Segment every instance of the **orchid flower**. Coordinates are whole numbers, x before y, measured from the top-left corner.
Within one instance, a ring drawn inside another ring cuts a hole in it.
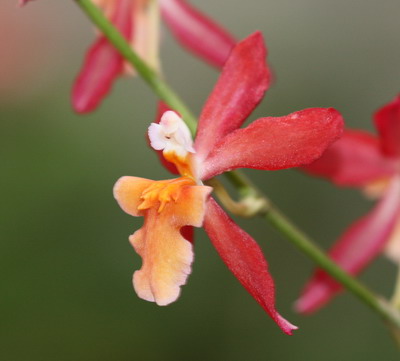
[[[361,271],[375,258],[383,251],[389,258],[398,263],[400,262],[400,95],[376,112],[374,118],[378,136],[359,130],[347,130],[342,138],[333,144],[320,159],[305,168],[309,173],[329,178],[334,184],[341,186],[348,186],[360,188],[367,196],[379,199],[376,206],[365,216],[350,226],[335,244],[330,251],[331,258],[346,271],[353,275],[357,274]],[[343,288],[323,271],[318,269],[312,278],[307,284],[300,298],[296,304],[296,308],[299,312],[310,313],[321,307],[331,300]]]
[[[159,37],[159,14],[160,10],[164,20],[180,43],[197,55],[213,65],[221,68],[228,56],[235,42],[232,36],[184,0],[91,0],[102,9],[111,22],[115,25],[137,53],[150,66],[157,71],[159,67],[158,59]],[[132,68],[109,42],[104,35],[99,34],[97,40],[87,54],[83,67],[75,82],[72,93],[72,102],[75,110],[82,113],[89,112],[95,109],[110,90],[115,79],[121,75],[135,73]]]
[[[241,167],[269,170],[283,169],[307,164],[318,158],[327,147],[341,135],[343,124],[341,115],[334,109],[313,108],[300,111],[281,117],[267,117],[258,119],[244,129],[238,129],[262,98],[270,83],[270,72],[265,62],[266,51],[261,33],[255,33],[235,46],[213,91],[207,101],[200,117],[197,134],[194,143],[187,127],[178,114],[171,110],[164,112],[159,122],[150,125],[148,134],[152,148],[162,153],[163,159],[181,175],[175,179],[157,181],[127,176],[120,178],[114,188],[114,196],[123,210],[130,215],[144,217],[144,225],[130,237],[130,242],[142,259],[142,268],[134,273],[133,280],[134,288],[140,298],[163,305],[176,301],[180,293],[180,286],[184,285],[190,272],[193,259],[193,248],[187,226],[203,227],[220,256],[233,274],[285,333],[290,334],[296,327],[282,317],[275,309],[275,286],[262,252],[253,238],[238,226],[230,218],[210,195],[213,189],[202,182],[224,172]]]

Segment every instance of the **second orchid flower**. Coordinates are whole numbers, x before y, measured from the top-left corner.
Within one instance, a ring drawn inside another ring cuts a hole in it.
[[[218,25],[190,5],[184,0],[91,0],[103,10],[105,14],[127,40],[138,55],[153,69],[159,70],[159,12],[179,42],[195,54],[215,66],[222,67],[228,56],[235,42],[232,36]],[[134,73],[134,69],[126,63],[121,55],[108,41],[105,36],[100,34],[94,44],[88,52],[85,61],[73,87],[72,96],[73,107],[78,112],[83,113],[92,111],[98,106],[111,89],[115,79],[124,74]]]
[[[366,215],[351,225],[329,251],[331,258],[346,271],[353,275],[358,274],[383,251],[396,263],[400,263],[400,96],[397,96],[394,100],[377,111],[374,118],[379,137],[360,130],[346,130],[343,137],[331,146],[320,159],[305,168],[306,172],[328,178],[338,186],[347,186],[360,188],[369,197],[378,199],[377,205]],[[315,311],[330,301],[338,292],[342,290],[342,286],[321,269],[317,269],[312,278],[306,285],[300,298],[296,304],[296,308],[299,312],[308,313]]]

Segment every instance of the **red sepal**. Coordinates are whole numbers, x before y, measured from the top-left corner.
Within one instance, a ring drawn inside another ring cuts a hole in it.
[[[268,265],[260,248],[253,238],[234,223],[212,198],[210,198],[207,205],[207,209],[204,223],[204,227],[210,239],[223,261],[238,280],[278,325],[285,333],[291,335],[293,330],[298,328],[293,325],[282,317],[275,309],[275,287],[274,282],[268,270]]]
[[[293,113],[283,117],[270,117],[258,119],[245,128],[236,130],[224,137],[214,148],[204,163],[202,170],[201,179],[208,179],[223,172],[238,168],[251,168],[267,170],[274,170],[300,166],[311,162],[320,157],[325,149],[342,134],[343,120],[339,112],[331,108],[327,109],[321,108],[312,108]]]
[[[198,131],[195,142],[195,148],[200,159],[205,159],[208,154],[219,140],[227,134],[241,126],[246,119],[261,100],[269,85],[270,77],[270,72],[265,62],[266,50],[261,32],[257,32],[240,42],[234,47],[230,56],[225,65],[217,83],[207,101],[202,111],[199,122]]]

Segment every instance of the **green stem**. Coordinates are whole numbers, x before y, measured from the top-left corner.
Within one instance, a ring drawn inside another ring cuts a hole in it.
[[[245,197],[249,195],[254,193],[255,189],[251,182],[244,174],[239,171],[235,170],[235,171],[228,172],[223,174],[236,189],[240,195],[241,197]]]
[[[362,301],[395,327],[400,329],[400,315],[388,302],[377,297],[358,281],[345,272],[332,261],[305,235],[299,230],[275,207],[269,206],[267,211],[263,210],[260,214],[299,249]],[[74,0],[128,62],[134,67],[139,75],[146,81],[156,94],[172,108],[180,113],[194,135],[197,123],[195,118],[183,102],[167,84],[161,79],[159,75],[146,64],[133,50],[116,28],[109,22],[98,8],[89,0]],[[256,196],[264,200],[270,206],[270,202],[251,182],[244,174],[238,171],[224,174],[238,191],[241,197]]]

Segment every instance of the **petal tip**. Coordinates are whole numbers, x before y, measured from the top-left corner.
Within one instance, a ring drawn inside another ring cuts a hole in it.
[[[256,31],[249,35],[247,39],[254,39],[254,40],[262,43],[264,47],[264,38],[263,33],[259,30]]]
[[[97,94],[91,93],[87,87],[82,80],[83,79],[78,78],[73,86],[71,94],[71,101],[72,107],[75,112],[79,114],[84,114],[93,111],[98,107],[102,100],[104,96]]]
[[[284,333],[291,336],[293,335],[293,331],[298,330],[299,328],[291,323],[280,315],[278,313],[277,318],[277,323]]]
[[[76,96],[73,95],[72,100],[72,107],[75,112],[79,114],[84,114],[89,112],[92,110],[94,110],[95,106],[93,106],[91,107],[84,97]]]

